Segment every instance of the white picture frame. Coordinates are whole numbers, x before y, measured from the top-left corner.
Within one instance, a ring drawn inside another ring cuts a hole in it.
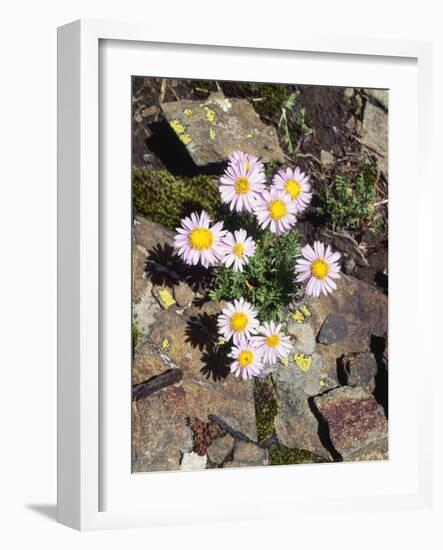
[[[99,223],[103,208],[115,208],[119,197],[111,198],[104,206],[100,186],[100,158],[101,150],[99,116],[101,111],[99,88],[101,55],[100,44],[107,40],[126,45],[154,44],[157,52],[164,48],[182,45],[184,51],[190,44],[185,30],[171,36],[142,25],[114,22],[78,21],[60,28],[58,36],[58,80],[59,86],[58,121],[58,279],[58,518],[60,523],[82,530],[183,523],[214,520],[214,509],[209,509],[207,499],[193,505],[163,503],[160,488],[166,488],[169,496],[177,485],[177,492],[196,487],[207,495],[220,493],[227,484],[244,484],[252,488],[257,475],[263,475],[265,489],[260,497],[252,491],[254,504],[243,516],[244,520],[272,516],[283,517],[295,508],[304,512],[330,507],[339,502],[342,510],[351,509],[357,505],[366,510],[432,507],[431,431],[426,416],[432,414],[425,405],[424,383],[431,384],[429,368],[412,390],[418,406],[412,410],[417,454],[397,480],[400,485],[408,475],[410,483],[384,494],[355,490],[355,481],[363,474],[358,465],[348,464],[316,465],[320,470],[315,475],[328,480],[327,468],[351,471],[348,489],[339,495],[333,479],[326,493],[324,485],[313,491],[312,498],[272,493],[272,487],[289,480],[295,467],[273,468],[270,474],[258,468],[244,471],[150,474],[144,477],[132,476],[131,485],[142,483],[157,497],[155,505],[129,504],[131,492],[116,493],[111,509],[103,508],[102,483],[118,483],[111,466],[104,467],[103,455],[110,450],[104,439],[107,409],[103,404],[103,365],[99,347],[101,328],[101,302],[107,297],[107,290],[101,287],[103,256],[101,234],[108,226]],[[418,72],[418,100],[414,107],[418,114],[418,147],[416,151],[419,185],[426,186],[429,167],[431,45],[424,42],[317,36],[300,33],[295,37],[238,38],[226,37],[221,31],[193,37],[194,51],[210,56],[215,47],[227,49],[230,56],[244,55],[245,51],[282,56],[296,52],[317,56],[329,55],[364,62],[384,58],[394,65],[406,59],[413,60]],[[411,306],[412,315],[427,316],[432,301],[432,289],[420,283],[425,275],[418,269],[413,283],[418,289]],[[432,222],[422,211],[417,215],[417,239]],[[216,507],[218,520],[234,520],[222,498]],[[389,260],[394,265],[402,259],[400,251]],[[425,258],[429,251],[425,243],[419,253]],[[191,67],[183,66],[184,74],[192,78]],[[394,189],[391,200],[402,200]],[[147,66],[146,74],[150,76],[157,73]],[[266,505],[267,499],[274,504],[271,512]],[[373,475],[377,475],[378,467],[375,463]],[[425,353],[431,357],[431,345]],[[398,321],[391,313],[390,322]],[[127,435],[127,424],[121,433]],[[196,76],[200,68],[193,66]]]

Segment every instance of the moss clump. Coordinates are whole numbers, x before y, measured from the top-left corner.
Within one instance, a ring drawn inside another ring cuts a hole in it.
[[[263,379],[256,378],[254,381],[254,395],[256,419],[256,425],[258,442],[262,443],[272,436],[274,429],[274,419],[278,412],[278,408],[272,381],[270,376]]]
[[[136,323],[132,323],[132,347],[133,353],[136,348],[140,339],[141,335],[140,329]]]
[[[320,194],[323,203],[318,208],[318,213],[325,217],[327,222],[333,229],[342,228],[356,231],[362,231],[366,229],[377,231],[380,227],[381,220],[374,210],[374,203],[376,195],[376,186],[377,174],[373,164],[365,163],[360,168],[356,175],[342,174],[337,174],[333,182],[324,186]]]
[[[270,446],[269,451],[269,465],[279,465],[302,464],[325,462],[325,460],[307,450],[301,449],[291,449],[279,444]]]
[[[133,203],[138,213],[151,220],[160,223],[169,229],[173,229],[178,226],[182,217],[189,214],[193,211],[205,209],[210,215],[214,215],[221,206],[217,180],[204,174],[186,178],[175,177],[167,171],[155,171],[133,166],[132,179]]]

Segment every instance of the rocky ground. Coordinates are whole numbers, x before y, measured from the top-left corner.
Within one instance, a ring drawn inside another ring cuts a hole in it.
[[[133,258],[134,320],[140,332],[135,342],[133,374],[133,471],[147,471],[242,466],[338,460],[363,460],[387,457],[387,419],[386,372],[387,297],[379,290],[351,276],[343,277],[336,292],[330,296],[308,301],[297,312],[288,312],[286,324],[295,349],[287,365],[280,364],[268,370],[263,380],[240,381],[231,375],[225,357],[218,355],[211,344],[215,337],[216,317],[224,304],[206,300],[194,280],[194,273],[174,270],[171,232],[159,225],[135,216]],[[159,263],[158,246],[171,251],[171,260]]]
[[[320,236],[342,252],[344,274],[334,294],[298,304],[298,309],[288,310],[285,323],[294,348],[288,362],[267,370],[263,378],[241,382],[230,375],[226,358],[215,350],[216,318],[224,303],[210,301],[207,296],[209,282],[207,271],[184,266],[173,253],[171,231],[135,212],[133,223],[133,319],[134,323],[133,396],[133,472],[177,470],[318,462],[381,459],[388,458],[387,224],[376,235],[366,227],[354,229],[321,225],[318,216],[308,215],[298,224],[303,243]],[[234,147],[248,150],[278,164],[291,158],[309,172],[317,182],[330,181],[339,169],[353,170],[364,157],[377,167],[377,202],[382,210],[381,218],[387,222],[387,92],[301,86],[297,92],[303,105],[303,123],[314,131],[301,131],[290,155],[281,124],[234,84],[221,90],[210,90],[207,82],[191,88],[186,82],[134,78],[133,95],[133,165],[187,175],[218,173],[238,134],[244,139]],[[225,103],[228,90],[233,96]],[[165,154],[165,141],[171,145]],[[192,125],[187,119],[195,115]]]

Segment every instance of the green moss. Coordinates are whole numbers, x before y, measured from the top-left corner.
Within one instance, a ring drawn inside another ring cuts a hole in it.
[[[278,410],[274,387],[270,376],[263,379],[256,378],[254,381],[254,395],[256,419],[256,425],[258,442],[262,443],[272,436],[274,429],[274,420]]]
[[[141,333],[139,328],[137,324],[136,323],[132,323],[132,346],[133,352],[135,349],[140,339]]]
[[[279,465],[302,464],[325,462],[322,458],[314,454],[307,450],[301,449],[291,449],[279,444],[270,446],[269,451],[269,465]]]
[[[162,224],[170,229],[174,229],[179,224],[182,217],[196,210],[205,210],[214,215],[221,206],[217,180],[204,174],[188,178],[175,177],[166,171],[155,171],[133,166],[132,177],[133,203],[138,213],[151,220]]]
[[[276,116],[280,116],[281,110],[290,93],[288,90],[287,86],[279,84],[265,84],[259,86],[258,95],[259,97],[263,98],[263,101],[255,102],[254,106],[257,112],[261,115],[271,119]]]

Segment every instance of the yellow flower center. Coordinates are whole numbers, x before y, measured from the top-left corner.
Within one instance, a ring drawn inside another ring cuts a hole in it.
[[[238,194],[243,194],[247,193],[250,189],[250,185],[249,181],[247,177],[238,177],[235,183],[235,189]]]
[[[190,232],[188,239],[190,244],[194,249],[199,250],[205,250],[211,248],[214,239],[212,233],[209,229],[205,228],[196,228]]]
[[[329,271],[329,267],[328,263],[324,260],[319,258],[319,259],[314,260],[311,265],[311,271],[312,275],[318,279],[323,279],[327,276]]]
[[[301,192],[301,186],[299,182],[293,179],[288,179],[285,185],[285,190],[289,193],[292,199],[297,199]]]
[[[280,341],[280,336],[275,334],[269,336],[267,336],[265,341],[267,346],[270,347],[276,347],[279,345]]]
[[[286,204],[281,200],[274,200],[269,203],[268,210],[271,217],[274,221],[278,221],[285,217],[287,210]]]
[[[253,353],[249,350],[244,350],[239,354],[238,359],[239,364],[243,367],[246,367],[252,364],[254,357]]]
[[[241,243],[236,243],[233,248],[233,252],[236,256],[241,257],[243,256],[244,252],[244,245]]]
[[[242,312],[237,312],[232,315],[230,323],[232,328],[235,332],[239,332],[243,331],[246,327],[248,323],[248,318],[246,314]]]

